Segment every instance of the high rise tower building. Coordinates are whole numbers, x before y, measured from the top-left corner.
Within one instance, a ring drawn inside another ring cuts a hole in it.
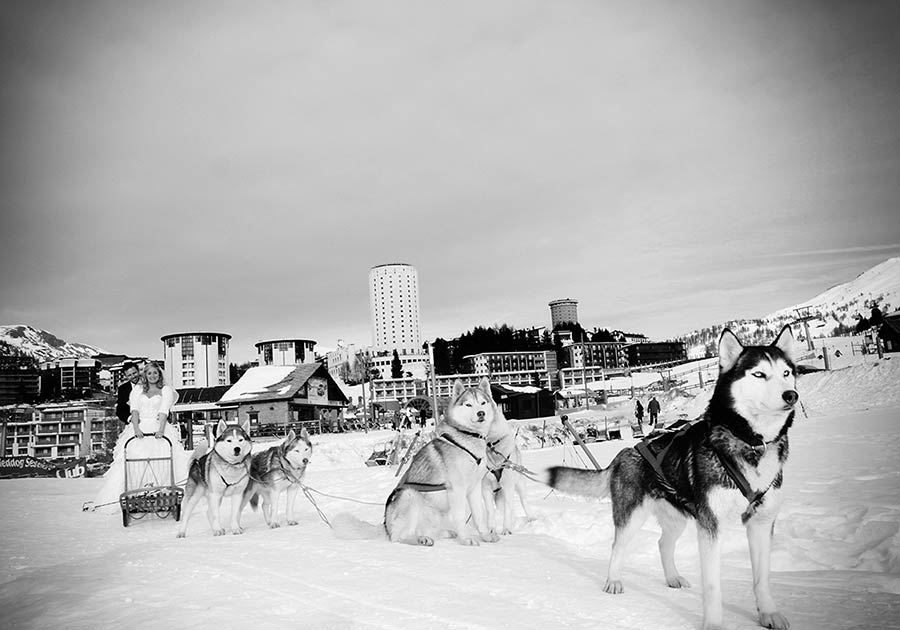
[[[161,337],[163,344],[166,378],[166,382],[174,388],[210,387],[230,384],[229,361],[229,343],[231,336],[223,333],[209,332],[172,333]]]
[[[556,300],[549,302],[551,314],[551,327],[554,328],[559,324],[568,323],[578,323],[577,307],[578,301],[568,298]]]
[[[393,263],[372,267],[369,272],[370,309],[373,329],[373,353],[390,352],[396,349],[400,355],[414,355],[422,353],[422,344],[420,331],[419,310],[418,275],[416,269],[409,264]]]

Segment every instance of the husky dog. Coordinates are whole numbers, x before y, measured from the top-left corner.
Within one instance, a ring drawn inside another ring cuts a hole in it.
[[[510,534],[513,521],[512,505],[514,494],[518,495],[527,519],[533,520],[526,498],[523,486],[523,475],[514,469],[522,466],[522,456],[515,437],[502,411],[499,407],[486,437],[487,443],[487,464],[488,472],[484,480],[484,497],[489,529],[502,535]],[[499,520],[496,515],[499,510]]]
[[[307,430],[303,428],[298,437],[292,429],[282,443],[252,456],[250,471],[250,480],[243,494],[244,506],[248,503],[256,510],[260,496],[263,500],[263,512],[266,522],[270,528],[280,527],[277,518],[278,501],[282,492],[286,490],[286,521],[288,525],[297,525],[294,515],[294,506],[312,451],[312,447]]]
[[[558,467],[550,470],[550,485],[563,491],[594,497],[611,496],[615,535],[604,592],[622,593],[622,569],[625,547],[644,522],[647,508],[656,515],[662,529],[659,548],[666,581],[672,589],[690,586],[674,566],[674,548],[690,517],[696,520],[700,555],[703,592],[703,629],[722,627],[723,615],[720,576],[720,522],[740,514],[748,538],[759,624],[767,628],[786,629],[790,623],[778,611],[769,586],[771,540],[775,521],[782,498],[782,470],[788,455],[788,433],[799,397],[795,387],[795,366],[792,359],[793,338],[790,326],[785,326],[770,346],[744,346],[729,329],[723,331],[718,345],[720,373],[708,408],[700,419],[675,433],[665,433],[660,442],[650,439],[621,451],[607,468],[601,472]]]
[[[220,507],[224,497],[231,497],[232,509],[230,522],[234,523],[233,534],[243,533],[240,523],[241,510],[243,506],[243,493],[250,480],[251,444],[249,419],[240,425],[228,425],[221,419],[217,426],[215,439],[212,449],[207,453],[195,458],[191,464],[185,491],[185,510],[177,536],[185,538],[188,521],[193,510],[201,498],[206,497],[208,506],[208,517],[214,536],[224,535],[226,530],[220,523]]]
[[[436,437],[421,448],[414,456],[408,469],[386,501],[384,526],[391,541],[415,545],[431,546],[438,535],[447,531],[465,545],[479,545],[478,539],[468,534],[466,522],[470,512],[482,541],[495,542],[499,538],[487,528],[482,490],[482,482],[487,471],[485,437],[498,411],[492,398],[488,378],[483,378],[477,388],[465,388],[460,381],[456,380],[445,417],[436,428]]]

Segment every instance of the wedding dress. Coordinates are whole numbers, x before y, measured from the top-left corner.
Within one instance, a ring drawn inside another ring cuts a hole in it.
[[[137,411],[139,415],[139,426],[145,437],[128,443],[128,459],[170,457],[170,447],[166,440],[154,437],[159,425],[158,413],[168,414],[177,399],[177,392],[168,385],[164,386],[159,394],[148,396],[139,384],[132,389],[129,402],[132,412]],[[155,462],[151,465],[137,465],[129,462],[129,489],[157,485],[182,484],[186,480],[191,453],[185,451],[181,443],[179,427],[167,421],[164,433],[171,443],[171,454],[174,471],[174,479],[169,480],[168,461]],[[104,476],[104,484],[93,503],[94,510],[105,513],[115,513],[119,511],[119,496],[125,489],[125,444],[135,436],[133,424],[129,423],[120,435],[114,448],[112,464]]]

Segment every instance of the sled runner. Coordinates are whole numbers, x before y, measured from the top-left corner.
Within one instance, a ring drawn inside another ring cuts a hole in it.
[[[161,518],[165,518],[173,513],[176,521],[180,520],[181,506],[184,490],[175,484],[171,441],[166,437],[160,438],[148,437],[142,438],[132,437],[124,445],[124,468],[125,490],[120,496],[119,501],[123,518],[123,526],[127,527],[132,519],[140,519],[150,512]],[[157,453],[148,457],[139,457],[148,453],[145,447],[142,453],[135,447],[147,445],[140,442],[154,439]],[[130,445],[132,454],[128,453]],[[164,446],[160,444],[164,439]]]

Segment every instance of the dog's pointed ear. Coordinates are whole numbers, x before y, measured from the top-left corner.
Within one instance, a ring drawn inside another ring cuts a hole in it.
[[[300,432],[299,437],[305,441],[309,441],[309,435],[307,430],[306,427],[303,427]]]
[[[241,429],[249,436],[250,435],[251,425],[249,418],[248,418],[240,425]]]
[[[719,340],[718,349],[720,371],[724,372],[730,370],[736,363],[743,349],[742,344],[730,329],[726,328],[722,332]]]
[[[454,382],[452,396],[454,399],[459,397],[461,395],[465,388],[462,383],[461,379],[456,379]]]
[[[794,338],[791,326],[789,324],[784,326],[775,340],[772,344],[775,347],[779,349],[793,362],[794,344]]]
[[[223,434],[223,432],[227,426],[227,424],[224,419],[220,419],[216,427],[215,435],[218,436]]]
[[[296,435],[293,429],[291,429],[286,436],[283,443],[285,444],[289,444],[295,441],[296,439]]]
[[[479,389],[491,400],[493,400],[492,395],[490,384],[488,377],[482,377],[479,383]]]

